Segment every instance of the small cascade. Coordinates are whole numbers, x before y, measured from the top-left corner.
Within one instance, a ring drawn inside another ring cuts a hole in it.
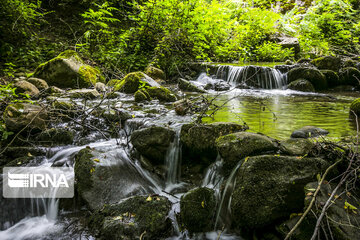
[[[247,66],[233,66],[225,65],[219,67],[216,74],[216,78],[222,79],[226,81],[233,86],[238,86],[240,85],[264,89],[281,89],[286,86],[287,82],[286,74],[281,73],[279,70],[272,68],[268,67],[252,66],[253,65]]]
[[[209,167],[206,172],[205,176],[203,180],[202,187],[207,187],[215,190],[215,192],[218,202],[220,199],[220,188],[224,179],[224,178],[221,173],[223,162],[219,154],[218,155],[216,161],[212,164]]]

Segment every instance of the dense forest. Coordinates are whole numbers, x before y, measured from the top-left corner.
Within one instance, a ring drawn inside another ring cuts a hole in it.
[[[0,183],[2,190],[0,201],[0,240],[96,239],[189,240],[360,240],[359,134],[360,94],[360,0],[67,0],[0,0]]]

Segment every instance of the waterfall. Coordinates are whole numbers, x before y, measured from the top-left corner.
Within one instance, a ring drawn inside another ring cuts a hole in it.
[[[233,66],[225,65],[219,67],[216,74],[216,78],[222,79],[227,81],[230,85],[237,86],[242,85],[252,87],[266,89],[281,89],[286,86],[287,82],[286,74],[281,73],[279,70],[272,68],[268,67],[252,66],[253,65],[247,66]]]

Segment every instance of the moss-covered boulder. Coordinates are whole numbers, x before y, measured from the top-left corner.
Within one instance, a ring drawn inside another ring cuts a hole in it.
[[[100,109],[96,111],[93,112],[96,117],[100,117],[104,118],[107,122],[112,123],[120,122],[124,123],[127,120],[132,118],[131,114],[127,111],[123,109],[110,109],[104,108],[106,109]]]
[[[233,228],[238,229],[244,227],[250,229],[262,228],[279,220],[284,218],[288,218],[291,213],[302,211],[304,204],[304,186],[308,183],[316,179],[317,174],[322,173],[330,164],[324,160],[319,158],[301,158],[285,156],[263,155],[248,158],[239,168],[235,176],[236,184],[233,191],[231,205],[232,222]]]
[[[42,132],[36,137],[36,141],[40,143],[41,143],[41,145],[53,146],[58,145],[65,145],[72,144],[74,139],[74,135],[73,131],[67,129],[59,128],[52,128],[46,130]]]
[[[303,79],[299,79],[290,83],[287,87],[289,89],[298,91],[309,92],[314,92],[315,90],[314,86],[312,85],[310,81]]]
[[[117,79],[111,79],[111,80],[107,82],[106,86],[111,87],[113,87],[121,82],[121,80]]]
[[[46,81],[42,79],[36,78],[30,77],[32,78],[28,78],[27,81],[34,85],[36,87],[40,90],[44,90],[48,88],[49,87]]]
[[[317,137],[323,135],[327,135],[329,132],[327,130],[313,126],[305,126],[300,129],[296,130],[291,134],[291,138],[308,138]]]
[[[156,80],[158,79],[163,80],[167,79],[166,78],[164,71],[163,71],[160,69],[153,66],[150,66],[146,68],[145,73],[152,78]]]
[[[151,197],[143,196],[136,196],[119,203],[110,205],[106,205],[100,210],[92,215],[90,219],[90,229],[98,229],[100,237],[103,239],[165,239],[172,235],[172,228],[171,221],[168,217],[168,214],[171,208],[171,202],[164,197],[156,196]]]
[[[178,81],[178,86],[180,90],[188,92],[195,92],[204,93],[207,92],[199,88],[193,84],[186,80],[181,78],[179,78]]]
[[[341,196],[339,197],[335,197],[326,212],[326,215],[324,219],[327,223],[327,227],[322,229],[321,236],[324,236],[323,231],[325,230],[328,236],[333,236],[333,239],[344,240],[357,239],[360,234],[359,228],[353,223],[357,223],[360,221],[360,217],[356,210],[351,210],[350,205],[355,208],[359,208],[359,199],[352,194],[339,194],[345,192],[349,193],[345,189],[340,188],[335,196]],[[298,240],[310,240],[313,234],[317,219],[315,218],[313,214],[308,214],[296,230],[291,237],[291,239]],[[322,184],[319,192],[317,196],[311,212],[319,216],[321,209],[317,206],[322,206],[327,201],[335,186],[328,184]],[[280,225],[277,229],[285,237],[298,221],[301,216],[296,216]],[[308,207],[313,197],[312,197],[315,190],[318,186],[318,182],[313,182],[305,185],[305,204],[304,209]]]
[[[131,136],[131,142],[136,149],[144,156],[150,160],[155,164],[164,164],[165,160],[166,153],[171,143],[174,139],[176,133],[172,130],[164,127],[155,126],[150,127],[134,131]]]
[[[180,202],[180,212],[181,222],[186,229],[191,233],[198,232],[204,232],[211,231],[214,227],[216,204],[215,191],[212,189],[202,187],[191,190],[182,196]]]
[[[176,114],[182,116],[186,115],[191,109],[192,105],[192,102],[188,99],[184,99],[177,101],[173,103],[173,105],[175,109]]]
[[[115,141],[113,146],[108,146],[104,148],[95,149],[85,148],[78,152],[75,157],[75,165],[74,167],[76,183],[76,190],[87,206],[92,210],[96,210],[100,208],[105,204],[110,204],[117,203],[122,199],[132,196],[153,193],[153,183],[140,174],[138,170],[134,168],[134,164],[123,151],[124,150],[118,148],[115,143]]]
[[[335,71],[329,70],[322,70],[320,71],[325,77],[329,88],[333,88],[339,86],[341,83],[338,75]]]
[[[359,118],[360,116],[360,98],[359,98],[355,100],[351,103],[350,108],[350,114],[354,114],[355,113]]]
[[[305,79],[311,82],[315,89],[316,90],[323,90],[327,88],[327,83],[324,75],[318,70],[313,68],[305,67],[299,67],[297,68],[291,69],[288,74],[288,82],[290,83],[299,79]]]
[[[158,101],[167,102],[175,102],[177,99],[177,97],[168,89],[164,87],[150,87],[146,89],[146,91],[152,99],[153,98],[160,100]]]
[[[229,175],[232,170],[237,164],[240,160],[248,156],[253,155],[257,155],[268,152],[273,152],[277,150],[274,141],[267,136],[254,133],[246,132],[236,132],[238,133],[229,134],[221,137],[216,140],[216,145],[220,155],[224,161],[223,166],[223,170],[225,175]]]
[[[323,56],[325,57],[320,57],[315,59],[311,61],[311,64],[315,65],[318,69],[330,70],[337,71],[340,69],[341,65],[341,59],[333,56]]]
[[[343,62],[343,66],[344,68],[348,67],[352,67],[357,68],[358,61],[350,59],[348,59]]]
[[[137,102],[150,101],[151,99],[150,95],[149,94],[146,90],[147,89],[141,89],[137,91],[136,91],[134,95],[135,101]]]
[[[88,87],[93,86],[98,82],[103,82],[104,78],[101,74],[99,70],[84,63],[76,52],[71,50],[69,50],[62,53],[57,57],[49,61],[38,66],[33,75],[33,77],[43,79],[50,85],[56,86],[62,88],[84,88]]]
[[[150,77],[142,72],[134,72],[126,75],[119,83],[115,83],[114,90],[114,91],[118,91],[126,93],[131,94],[135,93],[140,87],[146,87],[144,86],[153,87],[159,87],[160,85]]]
[[[283,153],[290,155],[300,156],[304,156],[308,154],[315,145],[314,143],[307,139],[301,138],[297,138],[293,139],[290,139],[284,140],[280,142],[280,148]]]
[[[91,99],[95,99],[101,96],[99,92],[95,89],[75,89],[67,92],[71,99],[72,98],[78,98]]]
[[[221,136],[237,132],[244,131],[249,128],[242,125],[234,123],[220,123],[204,124],[184,124],[181,129],[180,138],[182,144],[183,156],[183,161],[196,162],[202,162],[208,164],[214,162],[218,154],[216,146],[216,139]]]
[[[13,86],[14,87],[16,88],[15,93],[18,94],[23,93],[21,94],[26,94],[30,96],[35,96],[39,94],[40,92],[38,88],[31,83],[27,81],[23,80],[21,80],[14,83]]]
[[[8,105],[4,111],[3,115],[3,119],[5,123],[7,131],[17,132],[25,128],[28,128],[25,130],[37,131],[41,131],[45,129],[47,124],[46,120],[48,119],[47,111],[38,105],[26,103],[16,103]]]
[[[342,84],[343,85],[359,86],[360,76],[360,72],[358,69],[351,67],[346,68],[340,69],[339,73],[339,77]]]

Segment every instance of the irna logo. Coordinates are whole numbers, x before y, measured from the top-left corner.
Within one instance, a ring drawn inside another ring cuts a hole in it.
[[[64,174],[60,174],[59,178],[56,174],[49,175],[51,174],[14,174],[8,173],[8,186],[12,188],[17,188],[21,187],[26,188],[28,187],[33,188],[39,187],[48,188],[49,186],[54,187],[69,187],[66,177]]]

